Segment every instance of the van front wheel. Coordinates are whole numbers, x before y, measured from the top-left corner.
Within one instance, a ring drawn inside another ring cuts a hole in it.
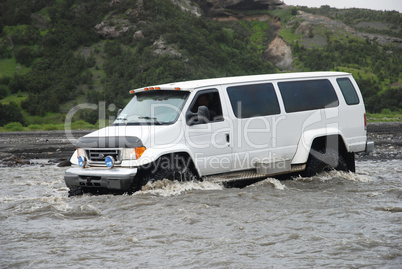
[[[192,170],[189,163],[188,163],[186,158],[178,155],[172,155],[170,156],[165,156],[161,157],[154,168],[154,170],[150,176],[150,181],[153,182],[160,180],[167,179],[173,181],[175,180],[183,182],[186,181],[192,181],[197,179]]]
[[[310,154],[309,158],[306,165],[306,169],[303,176],[313,176],[319,173],[329,171],[334,169],[341,171],[348,171],[347,163],[341,154],[337,150],[331,148],[323,149]]]

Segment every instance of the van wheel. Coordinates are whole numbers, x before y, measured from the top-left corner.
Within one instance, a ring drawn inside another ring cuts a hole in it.
[[[79,195],[83,195],[84,192],[82,188],[80,187],[72,187],[68,192],[68,197],[78,196]]]
[[[313,176],[319,173],[323,172],[327,172],[333,170],[333,169],[341,171],[349,171],[345,160],[342,155],[338,153],[338,151],[331,148],[326,149],[328,150],[323,149],[318,151],[314,154],[310,154],[309,158],[306,165],[306,169],[303,174],[303,175],[308,177]]]
[[[150,176],[150,181],[153,182],[160,180],[167,179],[173,181],[175,180],[183,182],[186,181],[192,181],[197,179],[192,170],[187,163],[185,158],[181,156],[176,155],[174,156],[165,156],[160,158],[156,165],[154,171]]]

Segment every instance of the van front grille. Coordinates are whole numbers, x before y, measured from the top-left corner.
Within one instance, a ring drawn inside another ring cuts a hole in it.
[[[107,156],[112,156],[116,162],[117,163],[119,163],[121,161],[120,156],[120,150],[116,149],[92,149],[90,150],[86,150],[86,152],[89,162],[104,163]]]

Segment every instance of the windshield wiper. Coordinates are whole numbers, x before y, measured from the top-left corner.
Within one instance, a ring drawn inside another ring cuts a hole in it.
[[[158,121],[156,117],[142,116],[137,118],[140,119],[153,120],[156,124],[161,125],[162,123]]]

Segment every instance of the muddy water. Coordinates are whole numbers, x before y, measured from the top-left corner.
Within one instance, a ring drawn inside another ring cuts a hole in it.
[[[67,191],[63,179],[64,169],[53,166],[28,166],[9,168],[0,168],[0,268],[134,268],[282,268],[339,267],[402,268],[402,168],[400,160],[357,162],[357,174],[333,172],[314,177],[280,181],[270,178],[242,189],[227,189],[217,184],[205,182],[197,183],[177,183],[161,182],[131,196],[90,196],[67,198]]]

